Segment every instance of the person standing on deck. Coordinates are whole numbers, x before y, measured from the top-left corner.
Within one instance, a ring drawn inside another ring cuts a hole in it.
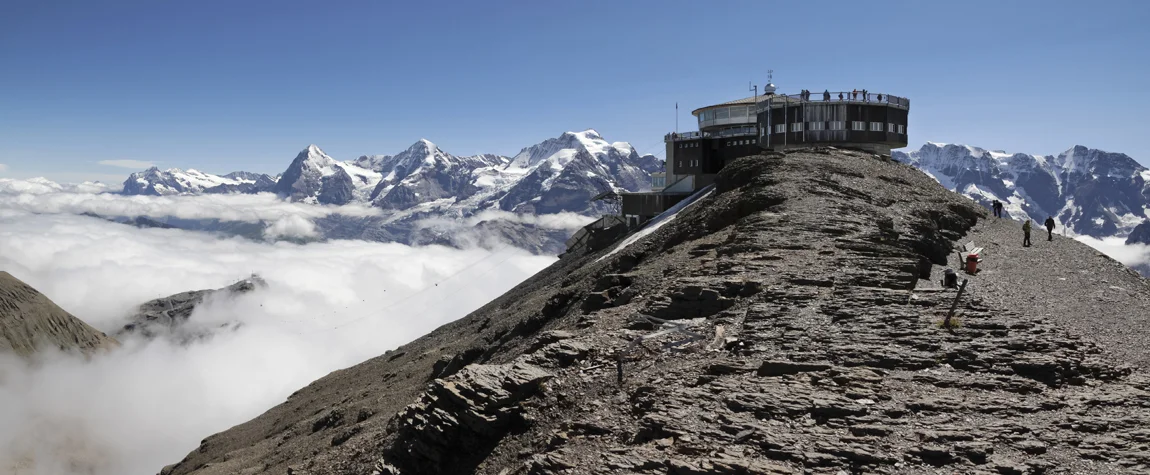
[[[1031,247],[1031,239],[1030,237],[1032,226],[1030,219],[1027,219],[1023,225],[1024,239],[1023,247]]]
[[[1052,232],[1055,227],[1055,222],[1051,216],[1048,216],[1044,223],[1045,226],[1048,230],[1048,241],[1052,241]]]

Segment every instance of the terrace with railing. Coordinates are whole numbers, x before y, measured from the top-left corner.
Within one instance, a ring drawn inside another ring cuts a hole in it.
[[[697,131],[677,133],[669,133],[665,135],[665,142],[672,141],[684,141],[695,140],[703,138],[718,138],[744,136],[756,136],[759,130],[753,126],[746,126],[726,129],[716,132],[701,132]]]
[[[774,107],[783,107],[783,104],[789,105],[806,102],[813,102],[822,103],[829,102],[834,103],[839,102],[855,104],[872,104],[877,105],[882,104],[905,109],[909,109],[909,99],[902,97],[887,94],[856,91],[817,92],[813,91],[807,95],[799,94],[792,94],[765,96],[761,96],[757,102],[758,110],[764,110],[768,102]]]

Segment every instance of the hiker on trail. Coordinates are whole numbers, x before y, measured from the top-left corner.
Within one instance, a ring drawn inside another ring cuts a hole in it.
[[[1002,216],[1003,204],[997,199],[992,202],[992,208],[995,218],[1001,218]]]
[[[1048,230],[1048,241],[1052,241],[1052,232],[1055,227],[1055,222],[1051,216],[1048,216],[1044,223],[1045,226]]]
[[[1030,235],[1032,227],[1030,219],[1027,219],[1023,225],[1024,239],[1023,247],[1031,247],[1031,240]]]

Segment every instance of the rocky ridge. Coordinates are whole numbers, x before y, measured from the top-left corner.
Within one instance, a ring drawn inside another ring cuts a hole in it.
[[[29,357],[48,348],[54,348],[64,351],[77,351],[88,353],[102,349],[110,349],[120,345],[115,339],[95,329],[58,306],[38,291],[5,271],[0,271],[0,353],[11,352],[24,357]]]
[[[189,291],[179,293],[145,302],[139,306],[136,313],[128,318],[129,322],[122,327],[115,335],[120,338],[138,336],[149,339],[163,337],[180,344],[187,344],[194,341],[210,337],[215,331],[239,328],[240,322],[229,322],[210,327],[189,321],[195,310],[209,300],[230,299],[267,287],[267,283],[257,275],[253,275],[221,289]]]
[[[630,247],[565,258],[472,314],[384,355],[317,380],[256,419],[205,439],[199,448],[161,473],[420,474],[445,473],[520,474],[599,473],[703,474],[842,473],[1143,473],[1150,468],[1150,384],[1144,364],[1101,349],[1124,342],[1084,338],[1064,321],[1089,318],[1099,328],[1118,324],[1102,315],[1045,316],[1015,300],[991,298],[989,274],[971,277],[952,329],[939,327],[956,295],[934,281],[955,247],[988,213],[910,167],[862,152],[821,149],[743,158],[723,169],[713,194]],[[1103,266],[1070,286],[1131,274],[1119,266]],[[1146,305],[1147,283],[1125,289]],[[1048,301],[1082,298],[1070,292],[1032,297]],[[1079,255],[1063,252],[1058,256],[1073,265]],[[1004,267],[995,271],[1013,277],[1017,269]],[[1088,248],[1067,239],[1070,249]]]

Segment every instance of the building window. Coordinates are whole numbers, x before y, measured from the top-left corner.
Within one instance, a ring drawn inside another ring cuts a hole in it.
[[[727,108],[721,108],[716,111],[716,119],[727,119],[729,118],[730,110]]]
[[[843,121],[831,121],[829,122],[830,126],[830,130],[843,130],[845,125]]]
[[[880,122],[871,122],[870,125],[870,131],[879,132],[883,131],[882,123]]]
[[[863,121],[852,121],[852,130],[857,131],[865,131],[866,129],[866,123]]]
[[[888,123],[888,128],[887,132],[890,133],[895,133],[895,124],[893,123]]]
[[[898,126],[898,133],[901,134],[905,134],[905,126],[901,124],[899,125]]]
[[[798,122],[796,123],[791,123],[791,132],[801,132],[803,129],[803,124],[802,122]]]
[[[785,124],[775,124],[775,128],[774,132],[777,133],[784,133],[785,131]]]
[[[813,122],[809,122],[808,125],[810,131],[818,131],[825,130],[826,123],[821,121],[817,121]]]

